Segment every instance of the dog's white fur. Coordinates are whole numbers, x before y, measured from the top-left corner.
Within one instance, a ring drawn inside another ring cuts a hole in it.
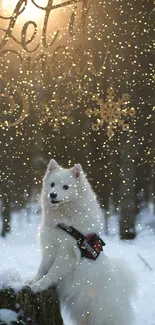
[[[49,164],[43,181],[42,200],[42,209],[43,215],[42,224],[40,230],[40,241],[42,252],[42,260],[37,274],[32,285],[32,289],[36,292],[46,290],[51,284],[56,284],[59,296],[63,314],[69,318],[64,323],[71,324],[71,319],[76,325],[133,325],[133,313],[130,300],[134,290],[134,282],[130,271],[119,260],[109,259],[102,251],[96,261],[85,258],[81,258],[81,254],[74,238],[61,229],[57,227],[58,222],[73,226],[83,234],[94,233],[101,234],[102,214],[95,195],[88,181],[85,176],[80,164],[75,165],[72,169],[65,169],[61,167],[52,159]],[[57,193],[58,204],[52,204],[50,197],[51,192]],[[70,189],[63,189],[63,185],[68,185]],[[51,189],[52,181],[56,185]]]

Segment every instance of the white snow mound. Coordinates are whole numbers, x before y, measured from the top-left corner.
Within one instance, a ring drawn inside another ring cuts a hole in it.
[[[11,288],[12,288],[16,290],[20,290],[24,284],[20,276],[19,272],[15,269],[4,269],[0,268],[0,289]]]
[[[2,321],[7,324],[9,325],[13,322],[17,322],[18,320],[18,314],[15,312],[11,310],[7,309],[0,309],[0,321]]]

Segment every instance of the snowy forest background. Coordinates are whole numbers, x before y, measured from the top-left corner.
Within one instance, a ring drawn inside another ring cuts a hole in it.
[[[31,201],[35,201],[40,192],[42,178],[49,159],[54,158],[64,166],[71,166],[75,163],[80,162],[98,196],[101,206],[105,209],[107,218],[111,209],[120,214],[120,238],[134,238],[136,233],[135,226],[136,216],[142,206],[146,206],[151,202],[155,203],[155,120],[154,51],[153,45],[154,7],[153,1],[131,1],[126,5],[126,1],[110,2],[98,3],[98,10],[94,15],[96,23],[91,42],[95,57],[94,61],[96,69],[100,64],[100,59],[98,55],[105,46],[104,42],[98,41],[97,35],[101,35],[104,26],[104,38],[111,32],[110,46],[104,74],[99,80],[105,97],[108,87],[112,86],[115,90],[117,99],[123,93],[129,93],[131,97],[131,105],[136,111],[135,116],[126,118],[131,128],[125,133],[118,127],[113,138],[109,141],[106,131],[106,126],[98,132],[91,131],[91,122],[83,110],[84,103],[79,104],[75,101],[75,109],[73,113],[74,124],[62,126],[59,132],[55,132],[48,122],[41,125],[35,121],[37,112],[32,109],[30,115],[20,124],[15,127],[0,127],[0,186],[2,226],[1,235],[5,236],[10,230],[12,212],[18,211],[29,206]],[[42,97],[51,98],[51,86],[48,87],[48,79],[46,86],[38,91],[38,105]],[[95,92],[95,85],[98,80],[94,78],[91,86],[90,93]],[[101,4],[107,14],[107,20],[103,22],[103,10],[99,11]],[[4,100],[1,100],[1,114],[4,109]],[[88,94],[88,105],[93,105]],[[4,85],[1,80],[0,87],[2,93]],[[67,96],[73,97],[70,91]],[[63,96],[64,90],[62,86],[61,91]],[[112,21],[116,22],[111,26]]]
[[[0,282],[0,288],[7,286],[13,287],[16,282],[24,283],[25,279],[35,275],[40,261],[39,249],[37,243],[37,232],[41,219],[40,195],[43,177],[49,160],[53,158],[64,167],[71,167],[76,163],[81,163],[96,194],[103,209],[104,239],[106,243],[105,252],[110,256],[125,257],[130,265],[135,269],[138,285],[138,295],[133,305],[135,309],[137,320],[137,325],[154,325],[155,313],[154,305],[155,295],[155,255],[154,251],[155,243],[155,87],[154,83],[155,77],[154,59],[155,55],[153,30],[155,26],[154,11],[154,0],[134,0],[102,1],[92,0],[93,13],[90,30],[90,41],[84,44],[93,51],[95,71],[99,71],[107,51],[105,69],[97,76],[88,73],[87,80],[92,80],[88,86],[87,98],[83,101],[75,94],[74,81],[78,87],[79,76],[65,72],[65,78],[63,82],[57,78],[53,79],[45,78],[44,85],[39,83],[40,77],[38,71],[34,86],[36,94],[38,112],[31,103],[30,113],[21,123],[13,127],[1,126],[0,131]],[[135,108],[135,115],[126,117],[126,121],[129,125],[129,130],[123,131],[120,127],[116,128],[114,136],[109,140],[107,133],[107,123],[97,132],[91,130],[92,123],[96,118],[89,118],[85,113],[85,108],[95,107],[91,97],[96,91],[96,84],[101,90],[101,95],[105,102],[108,87],[112,87],[115,91],[115,102],[125,93],[130,94],[130,102],[129,107]],[[65,97],[74,104],[72,112],[73,124],[64,123],[57,132],[48,122],[41,124],[38,117],[43,100],[50,101],[54,86],[58,84],[58,91],[62,98]],[[0,96],[0,122],[5,120],[6,107],[9,103]],[[0,305],[0,323],[12,324],[6,313],[2,314],[2,310]],[[0,94],[4,94],[3,68],[0,72]],[[64,75],[65,59],[62,66],[55,67],[56,76],[60,74]],[[11,65],[18,77],[19,70],[15,63]],[[0,69],[4,66],[0,56]],[[87,4],[87,0],[82,1]]]

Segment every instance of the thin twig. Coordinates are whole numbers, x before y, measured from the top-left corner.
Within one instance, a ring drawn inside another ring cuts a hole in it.
[[[137,255],[139,258],[145,265],[149,270],[149,271],[153,271],[152,267],[151,267],[145,259],[146,258],[142,257],[138,252]]]

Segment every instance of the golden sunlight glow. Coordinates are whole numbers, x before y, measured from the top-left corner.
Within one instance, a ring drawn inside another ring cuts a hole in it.
[[[36,22],[40,20],[43,16],[45,11],[38,8],[33,4],[31,0],[27,0],[27,3],[25,7],[23,3],[23,5],[21,8],[21,10],[23,10],[19,17],[20,21],[26,20],[35,20]],[[3,0],[2,3],[2,9],[5,16],[12,15],[15,9],[15,8],[19,2],[19,0],[14,1],[12,0]],[[38,5],[42,6],[46,6],[48,2],[47,0],[37,1],[37,0],[34,2]]]
[[[50,2],[47,0],[2,0],[2,16],[4,17],[2,21],[4,27],[3,32],[6,33],[7,29],[11,35],[9,44],[10,48],[15,40],[16,48],[22,45],[23,51],[31,53],[37,53],[38,47],[40,51],[42,46],[48,49],[54,45],[55,49],[60,43],[62,36],[65,41],[67,33],[68,36],[68,22],[70,21],[73,11],[73,7],[67,5],[62,7],[61,4],[64,3],[69,3],[62,0],[54,0]],[[50,7],[47,6],[51,3]]]

